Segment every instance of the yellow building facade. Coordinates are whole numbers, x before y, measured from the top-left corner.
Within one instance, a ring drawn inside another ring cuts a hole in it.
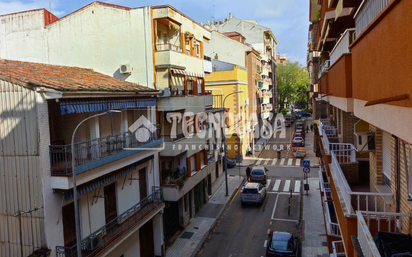
[[[226,128],[225,132],[228,149],[228,157],[234,159],[240,154],[243,158],[252,142],[250,142],[251,134],[249,118],[249,104],[248,91],[247,69],[239,66],[224,62],[213,60],[213,65],[214,71],[209,75],[211,76],[205,78],[205,91],[211,91],[213,95],[222,95],[226,116],[225,120]]]

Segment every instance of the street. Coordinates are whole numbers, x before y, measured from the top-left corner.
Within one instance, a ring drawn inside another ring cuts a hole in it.
[[[268,236],[268,230],[290,232],[297,236],[302,237],[300,226],[302,197],[305,197],[303,191],[304,178],[300,159],[294,158],[289,150],[282,151],[282,158],[277,160],[277,154],[272,145],[285,145],[290,144],[291,137],[293,132],[294,124],[290,127],[286,128],[286,137],[282,138],[272,138],[268,143],[266,148],[256,160],[253,165],[263,165],[268,169],[267,176],[267,196],[262,206],[252,205],[241,206],[240,195],[238,191],[203,244],[202,248],[196,256],[206,257],[225,256],[265,256]],[[240,175],[245,177],[245,171],[246,167],[237,167],[228,170],[228,176]],[[317,174],[316,169],[312,173]]]

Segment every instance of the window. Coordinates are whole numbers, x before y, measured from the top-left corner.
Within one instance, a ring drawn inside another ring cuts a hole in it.
[[[187,84],[188,95],[193,95],[193,80],[189,80],[188,79]]]
[[[409,144],[409,153],[407,166],[408,168],[407,175],[408,173],[408,188],[409,198],[412,198],[412,144]]]

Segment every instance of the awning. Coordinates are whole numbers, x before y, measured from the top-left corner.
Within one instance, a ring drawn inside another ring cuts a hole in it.
[[[80,186],[77,189],[78,193],[78,197],[101,186],[107,184],[112,181],[128,174],[136,170],[138,166],[144,163],[153,159],[153,155],[138,162],[134,163],[116,171],[106,175],[98,178],[84,185]],[[69,190],[64,192],[64,201],[68,201],[74,198],[73,190]]]
[[[185,70],[177,69],[171,69],[172,74],[177,75],[186,75],[186,71]]]
[[[66,114],[96,112],[105,111],[113,109],[126,109],[143,107],[156,106],[156,99],[139,99],[135,98],[133,99],[121,99],[87,100],[73,100],[69,99],[65,100],[61,100],[60,104],[61,110],[62,115]]]
[[[189,76],[188,75],[187,80],[194,80],[192,81],[196,80],[196,77],[190,76]]]

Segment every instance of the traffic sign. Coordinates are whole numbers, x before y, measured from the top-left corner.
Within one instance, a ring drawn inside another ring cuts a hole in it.
[[[304,167],[303,170],[304,173],[309,173],[310,172],[310,168],[308,167]]]
[[[310,160],[303,160],[302,163],[303,167],[310,167]]]
[[[238,154],[237,156],[236,154],[236,159],[239,160],[241,160],[242,159],[242,155]]]

